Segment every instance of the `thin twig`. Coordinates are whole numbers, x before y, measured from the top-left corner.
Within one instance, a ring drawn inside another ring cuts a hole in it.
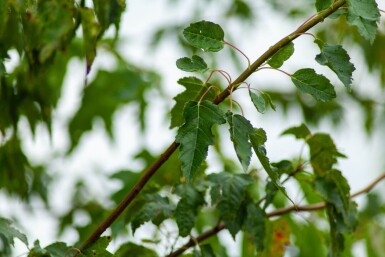
[[[271,47],[237,77],[238,78],[228,85],[228,87],[221,92],[213,101],[214,104],[219,104],[225,100],[229,95],[231,87],[235,89],[259,68],[263,64],[272,56],[277,52],[295,39],[301,35],[299,34],[305,32],[324,20],[328,16],[336,11],[340,7],[346,3],[346,0],[338,0],[332,7],[318,13],[318,15],[287,36],[283,38]],[[81,246],[80,250],[84,249],[100,237],[101,234],[113,223],[135,198],[154,174],[168,159],[174,151],[178,148],[179,144],[174,141],[165,151],[143,174],[139,180],[121,202],[103,222],[98,227]]]
[[[169,254],[165,257],[175,257],[181,255],[183,252],[210,237],[215,235],[226,227],[222,222],[211,229],[203,233],[195,238],[190,238],[190,240],[176,251]],[[283,208],[277,209],[268,213],[266,213],[266,217],[272,217],[290,213],[293,212],[303,212],[314,211],[322,209],[326,207],[326,202],[319,202],[319,203],[308,205],[299,206],[295,205]],[[350,196],[351,199],[363,194],[367,193],[373,189],[378,183],[385,179],[385,172],[364,188],[358,191]]]

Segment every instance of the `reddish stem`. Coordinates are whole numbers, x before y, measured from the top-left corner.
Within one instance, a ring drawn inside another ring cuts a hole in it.
[[[244,53],[238,48],[234,45],[226,41],[223,41],[224,43],[236,50],[244,56],[247,60],[248,64],[248,68],[250,69],[251,62],[250,61],[250,60],[245,53]]]

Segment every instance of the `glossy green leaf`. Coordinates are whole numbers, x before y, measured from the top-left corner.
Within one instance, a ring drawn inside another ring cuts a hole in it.
[[[253,133],[253,128],[251,124],[247,119],[242,116],[237,114],[233,114],[232,112],[228,111],[226,114],[227,120],[230,127],[229,129],[231,141],[232,141],[238,158],[242,166],[244,171],[247,171],[248,167],[250,163],[251,153],[251,144],[249,141],[249,134]]]
[[[187,180],[190,181],[194,176],[202,162],[206,159],[209,145],[214,144],[214,137],[211,131],[212,126],[215,124],[221,124],[226,123],[225,116],[218,106],[207,100],[200,102],[188,102],[185,106],[183,115],[185,119],[185,124],[179,128],[176,138],[176,142],[180,144],[180,151],[179,158],[182,163],[182,171]]]
[[[251,177],[245,174],[236,174],[236,175],[225,172],[220,172],[222,173],[211,174],[208,176],[208,180],[214,183],[216,187],[214,188],[219,189],[218,194],[218,199],[214,199],[214,202],[217,202],[220,215],[221,219],[224,223],[226,227],[234,238],[237,233],[241,228],[243,223],[244,216],[244,212],[242,204],[245,198],[246,194],[247,186],[253,182]]]
[[[208,69],[206,62],[199,56],[197,55],[193,55],[191,59],[187,57],[181,58],[176,61],[176,66],[181,70],[188,72],[199,72],[203,73],[207,71]]]
[[[4,243],[3,244],[0,248],[1,250],[8,251],[10,248],[10,246],[14,247],[14,239],[17,238],[27,246],[28,246],[28,241],[26,236],[22,233],[12,226],[12,221],[0,217],[0,236],[2,240],[0,242]]]
[[[108,251],[106,249],[109,244],[111,240],[111,237],[109,236],[104,236],[99,238],[82,251],[83,256],[88,257],[96,257],[94,256],[103,257],[113,257],[114,255]]]
[[[311,136],[311,133],[307,126],[304,124],[299,125],[301,126],[297,126],[286,129],[285,131],[280,134],[283,135],[293,135],[298,139],[302,139],[306,140],[307,138]]]
[[[154,251],[141,245],[138,245],[131,242],[129,242],[120,246],[118,250],[116,252],[114,256],[117,257],[137,256],[144,257],[158,257],[158,254]]]
[[[172,216],[175,208],[175,206],[169,202],[168,198],[162,197],[158,194],[148,194],[144,196],[145,203],[141,209],[135,211],[135,216],[131,222],[131,227],[134,234],[136,229],[146,222],[150,221],[154,224],[158,226],[164,220]]]
[[[195,223],[198,212],[198,208],[205,202],[202,194],[195,188],[189,184],[179,185],[177,188],[177,192],[181,197],[181,198],[176,207],[175,216],[179,231],[179,235],[183,237],[188,236]]]
[[[86,56],[87,68],[86,73],[88,74],[90,70],[96,56],[96,51],[97,39],[99,35],[101,29],[100,26],[97,21],[94,13],[92,9],[88,8],[81,8],[80,10],[82,27],[83,29],[83,41],[85,56]]]
[[[247,216],[244,224],[247,231],[251,236],[256,247],[257,251],[262,251],[264,247],[264,242],[266,231],[266,219],[267,219],[264,211],[258,206],[252,203],[251,203],[247,205]]]
[[[332,5],[333,1],[334,0],[316,0],[315,5],[317,12],[319,12],[326,9]]]
[[[101,118],[109,135],[112,137],[112,127],[113,115],[117,109],[132,101],[137,101],[141,98],[145,88],[148,84],[141,77],[138,73],[124,67],[122,67],[112,72],[101,70],[98,73],[95,79],[85,88],[81,105],[69,124],[69,132],[71,140],[71,151],[77,146],[82,135],[87,131],[91,130],[95,119]]]
[[[294,44],[291,42],[276,52],[267,62],[271,67],[276,68],[280,68],[286,60],[287,60],[291,57],[294,52]]]
[[[188,101],[199,101],[200,97],[205,93],[210,86],[209,82],[206,84],[199,79],[195,77],[185,77],[178,80],[178,83],[187,89],[173,98],[176,102],[171,111],[171,123],[170,128],[181,126],[184,122],[183,114],[183,110],[185,105]],[[212,89],[206,94],[205,99],[210,100],[214,98],[216,93],[214,89]]]
[[[354,65],[350,62],[350,58],[348,54],[344,48],[340,45],[333,45],[325,44],[319,40],[315,40],[320,48],[321,53],[317,55],[315,59],[319,64],[327,66],[334,72],[336,73],[339,78],[346,88],[350,89],[352,81],[352,74],[355,69]]]
[[[288,196],[285,189],[281,184],[279,180],[279,175],[276,170],[271,167],[269,158],[267,157],[267,153],[264,143],[265,145],[266,139],[267,141],[266,132],[261,128],[258,129],[254,128],[254,133],[250,133],[250,141],[255,152],[258,158],[269,177],[274,185],[286,196]]]
[[[330,170],[337,161],[337,158],[342,157],[346,157],[338,151],[331,137],[327,134],[317,133],[307,140],[310,150],[310,158],[311,164],[314,170],[318,172],[324,172]]]
[[[222,28],[218,25],[212,22],[208,21],[202,21],[193,23],[182,32],[187,41],[193,46],[201,49],[205,51],[217,52],[221,50],[224,46],[224,32]]]
[[[336,94],[333,86],[327,78],[322,75],[317,74],[314,70],[309,68],[304,68],[306,69],[301,69],[295,72],[291,77],[292,81],[298,89],[313,96],[316,100],[321,101],[329,101],[336,97]]]

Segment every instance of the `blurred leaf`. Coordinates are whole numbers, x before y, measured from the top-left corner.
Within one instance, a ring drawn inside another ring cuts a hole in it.
[[[291,57],[294,52],[294,44],[291,42],[285,46],[277,51],[267,62],[271,67],[276,68],[280,68],[286,60],[287,60]]]
[[[125,67],[121,67],[113,72],[100,70],[94,80],[85,88],[81,106],[69,124],[69,132],[71,140],[71,147],[69,151],[72,151],[77,145],[84,132],[91,130],[94,120],[98,117],[102,119],[105,125],[107,131],[111,137],[113,136],[112,129],[112,121],[114,112],[119,108],[126,104],[139,99],[141,94],[143,94],[143,87],[148,87],[148,85],[137,72],[134,71]]]
[[[321,133],[317,133],[307,140],[307,144],[309,145],[310,151],[310,158],[311,164],[313,168],[316,172],[325,172],[331,170],[334,164],[337,163],[337,158],[342,157],[346,157],[338,151],[333,141],[329,135]]]
[[[181,196],[181,198],[178,203],[176,207],[175,214],[176,222],[178,226],[180,236],[184,237],[188,236],[195,223],[197,214],[198,212],[198,208],[205,203],[203,196],[193,185],[189,184],[182,185],[178,185],[176,189],[177,194]]]
[[[290,225],[291,229],[295,237],[294,242],[299,251],[297,257],[306,257],[310,256],[315,257],[323,257],[327,256],[326,249],[323,243],[324,239],[325,241],[323,234],[316,225],[311,222],[307,222],[301,223],[302,222],[297,222],[293,220]]]
[[[231,141],[233,142],[234,148],[244,171],[247,171],[248,167],[250,163],[251,154],[251,144],[249,140],[249,135],[253,132],[253,128],[251,124],[247,119],[242,116],[237,114],[233,114],[232,112],[228,111],[226,114],[227,121],[230,127],[229,129]]]
[[[245,215],[242,205],[246,195],[246,187],[252,184],[252,178],[245,174],[238,174],[234,175],[226,172],[220,172],[222,173],[211,174],[208,176],[208,180],[214,183],[215,187],[219,189],[217,199],[213,199],[214,202],[218,202],[218,207],[220,214],[221,220],[224,220],[225,226],[233,237],[234,238],[238,231],[241,229]]]
[[[328,66],[332,71],[336,73],[338,77],[343,83],[347,89],[351,89],[352,78],[352,74],[355,69],[354,65],[350,62],[350,58],[348,54],[344,48],[340,45],[333,45],[325,44],[319,40],[316,40],[316,42],[320,48],[321,53],[317,55],[315,59],[319,64]]]
[[[116,252],[114,256],[117,257],[137,256],[144,257],[156,257],[159,255],[154,251],[141,245],[138,245],[131,242],[129,242],[120,246],[118,250]]]
[[[28,257],[60,257],[64,256],[69,253],[68,252],[69,247],[64,243],[62,242],[57,242],[50,245],[42,249],[38,240],[37,239],[34,243],[34,247],[29,251]]]
[[[296,173],[294,177],[300,186],[301,189],[307,202],[307,203],[311,204],[318,203],[324,200],[322,198],[314,189],[314,183],[315,175],[310,173],[302,172],[300,173]]]
[[[111,24],[114,24],[116,29],[116,37],[117,37],[119,30],[121,18],[121,16],[126,6],[125,0],[93,0],[94,8],[98,21],[100,24],[101,29],[99,37],[108,29]]]
[[[334,0],[316,0],[315,5],[317,12],[319,12],[326,9],[332,5],[333,1]]]
[[[257,250],[258,251],[262,251],[264,247],[264,242],[266,231],[266,216],[264,211],[258,206],[252,203],[251,203],[247,205],[247,216],[245,222],[245,228],[252,238]]]
[[[214,144],[214,136],[212,135],[211,128],[214,124],[221,124],[226,123],[225,116],[219,108],[218,106],[207,100],[200,102],[188,102],[185,106],[183,115],[185,119],[185,124],[179,128],[176,138],[176,142],[180,144],[180,151],[179,158],[182,163],[182,171],[187,180],[190,181],[194,176],[202,162],[206,159],[209,145]]]
[[[201,96],[206,92],[211,85],[208,83],[204,83],[196,77],[185,77],[178,80],[178,83],[187,89],[173,98],[177,102],[174,106],[171,111],[171,123],[170,128],[175,128],[173,127],[181,126],[184,122],[183,114],[183,110],[185,105],[188,101],[198,101]],[[205,99],[210,100],[215,97],[215,90],[212,89],[206,94]]]
[[[294,127],[289,128],[282,132],[281,135],[293,135],[297,138],[295,139],[304,139],[305,141],[311,136],[311,132],[310,131],[305,124],[301,124],[300,126]]]
[[[250,4],[242,0],[236,0],[232,2],[232,3],[229,7],[229,9],[226,14],[226,16],[237,16],[240,18],[251,21],[254,17],[253,16],[253,10],[251,6],[248,5]]]
[[[224,46],[224,32],[222,28],[218,25],[212,22],[208,21],[199,21],[201,22],[191,23],[190,26],[184,29],[183,34],[187,41],[193,46],[201,49],[205,51],[217,52],[221,50]]]
[[[148,221],[152,221],[152,223],[158,226],[164,220],[172,216],[175,206],[169,202],[168,198],[162,197],[158,194],[144,194],[145,205],[143,205],[141,209],[137,210],[134,218],[131,223],[131,227],[134,234],[136,230],[143,224]]]
[[[96,257],[94,256],[101,257],[113,257],[114,255],[108,251],[106,249],[111,240],[111,237],[107,236],[105,236],[98,238],[98,239],[87,247],[82,251],[82,255],[86,257]]]
[[[203,73],[207,71],[208,69],[207,65],[203,59],[199,56],[197,55],[193,55],[191,59],[187,57],[181,58],[176,61],[176,66],[181,70],[188,72],[198,72]]]
[[[86,74],[88,74],[91,68],[92,63],[93,63],[96,56],[96,49],[97,39],[101,30],[100,26],[96,20],[96,18],[93,10],[89,8],[81,8],[80,11],[83,31],[84,45],[84,50],[86,58],[87,64]]]
[[[11,246],[14,247],[14,239],[17,238],[22,242],[28,247],[28,241],[26,235],[22,233],[16,229],[12,226],[12,221],[9,220],[4,218],[0,217],[0,242],[1,242],[0,246],[0,250],[5,253],[10,253]]]
[[[124,197],[133,187],[137,182],[140,179],[141,175],[140,173],[134,172],[127,170],[122,170],[115,173],[110,176],[110,179],[115,180],[113,179],[119,180],[122,182],[123,186],[117,191],[113,194],[112,193],[111,198],[117,205]]]
[[[266,236],[265,239],[265,247],[259,256],[264,257],[280,257],[284,256],[285,252],[285,247],[290,244],[290,228],[288,224],[286,219],[281,218],[279,219],[268,223]]]
[[[327,78],[322,75],[317,74],[313,69],[309,68],[304,68],[306,69],[301,69],[297,71],[293,74],[291,76],[292,81],[298,89],[313,96],[316,100],[321,101],[329,101],[336,97],[336,94],[333,86]]]

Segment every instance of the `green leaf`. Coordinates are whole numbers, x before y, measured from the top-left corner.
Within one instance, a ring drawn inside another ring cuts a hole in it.
[[[371,43],[373,43],[376,37],[377,25],[376,21],[368,20],[356,15],[348,15],[347,18],[347,22],[351,25],[353,25],[357,27],[358,31],[360,34],[362,36]]]
[[[291,57],[294,52],[294,44],[291,42],[276,52],[267,62],[271,67],[276,68],[280,68],[286,60],[287,60]]]
[[[189,43],[189,44],[193,46],[201,49],[205,51],[217,52],[221,50],[224,46],[224,32],[222,28],[218,25],[212,22],[208,21],[201,21],[199,22],[193,23],[182,32],[184,36]]]
[[[69,132],[71,140],[71,152],[77,145],[82,135],[87,131],[92,129],[93,123],[96,118],[101,118],[107,131],[111,137],[113,136],[112,127],[113,115],[117,109],[130,102],[139,100],[144,92],[144,88],[148,85],[141,77],[138,73],[125,67],[121,67],[117,70],[112,72],[101,70],[98,73],[96,77],[84,90],[84,94],[80,108],[72,119],[69,124]]]
[[[29,251],[28,257],[60,257],[65,256],[69,253],[69,248],[65,243],[61,242],[57,242],[50,245],[42,249],[38,240],[37,239],[34,243],[34,247]]]
[[[170,128],[178,127],[182,125],[184,121],[183,115],[183,111],[185,104],[189,101],[198,101],[202,95],[206,92],[210,85],[209,83],[205,84],[199,79],[195,77],[185,77],[178,80],[178,83],[187,89],[173,98],[176,102],[171,111],[171,123]],[[206,94],[205,99],[209,100],[214,99],[215,95],[215,90],[211,90]]]
[[[293,74],[291,76],[292,81],[298,89],[313,96],[316,100],[321,101],[327,101],[331,100],[336,97],[336,94],[333,86],[327,78],[322,75],[317,74],[313,69],[309,68],[304,68],[306,69],[301,69],[297,71]]]
[[[202,255],[202,257],[214,257],[216,256],[211,246],[212,245],[207,244],[203,244],[205,245],[200,246]]]
[[[111,237],[109,236],[105,236],[98,238],[96,241],[87,247],[82,251],[82,256],[89,257],[96,257],[94,256],[101,257],[113,257],[114,255],[108,251],[106,249],[109,244],[111,240]]]
[[[120,22],[122,13],[123,13],[126,6],[125,1],[126,0],[93,0],[94,8],[96,15],[101,26],[101,29],[99,37],[108,29],[111,24],[115,24],[116,30],[115,35],[117,36],[119,29]]]
[[[197,171],[202,162],[206,159],[209,145],[214,144],[214,137],[211,131],[212,126],[215,124],[222,124],[226,122],[224,115],[217,105],[215,105],[211,102],[206,100],[202,102],[188,102],[185,106],[183,115],[185,119],[185,124],[179,128],[176,138],[176,142],[180,144],[180,151],[179,158],[182,163],[182,171],[187,180],[190,181]]]
[[[176,61],[176,66],[181,70],[188,72],[199,72],[203,73],[207,71],[208,69],[207,65],[203,59],[199,56],[195,55],[193,55],[191,59],[187,57],[181,58]]]
[[[307,140],[307,144],[309,145],[310,151],[310,158],[311,164],[313,168],[316,172],[324,172],[330,170],[337,161],[337,157],[346,157],[338,151],[331,137],[327,134],[317,133]]]
[[[131,242],[129,242],[120,246],[120,247],[116,252],[114,256],[117,257],[137,256],[144,257],[158,257],[158,255],[156,252],[141,245],[138,245]]]
[[[9,250],[9,246],[14,246],[14,238],[17,238],[22,242],[28,247],[28,241],[26,236],[12,226],[12,221],[4,218],[0,217],[0,236],[2,240],[1,241],[4,245],[1,246],[4,248],[8,248]]]
[[[326,9],[332,5],[333,1],[334,0],[316,0],[315,5],[317,12],[319,12]]]
[[[253,128],[251,124],[247,119],[242,116],[237,114],[233,114],[232,112],[228,111],[226,115],[228,123],[230,126],[229,130],[231,139],[234,145],[235,150],[238,158],[242,165],[244,171],[247,171],[248,167],[250,163],[251,153],[251,144],[249,141],[249,134],[253,133]]]
[[[262,93],[256,94],[250,91],[249,89],[249,94],[252,101],[258,112],[263,113],[261,114],[265,113],[267,106],[267,104],[264,97],[263,97]]]
[[[175,206],[169,202],[168,198],[162,197],[158,194],[148,194],[144,196],[145,204],[141,209],[137,210],[133,219],[131,223],[131,227],[134,234],[136,230],[143,224],[148,221],[152,221],[152,223],[158,226],[164,220],[172,216]]]
[[[359,16],[364,19],[374,21],[378,21],[381,15],[380,14],[377,4],[375,0],[347,0],[348,10],[349,14],[355,15]]]
[[[92,9],[88,8],[80,8],[81,20],[83,31],[83,40],[84,50],[86,58],[87,66],[86,74],[88,74],[91,68],[93,62],[96,56],[96,49],[97,39],[101,29],[99,24],[97,23],[96,18]]]
[[[350,188],[348,183],[344,176],[337,170],[333,169],[322,173],[318,173],[315,178],[314,187],[324,199],[327,202],[335,206],[336,210],[344,216],[342,217],[348,217],[350,197]]]
[[[210,174],[207,179],[215,184],[214,189],[220,189],[217,191],[218,195],[218,199],[213,199],[213,203],[217,201],[218,207],[220,214],[221,219],[224,223],[226,227],[234,238],[237,233],[241,228],[245,217],[244,211],[242,207],[243,202],[245,199],[247,186],[253,182],[251,177],[245,174],[232,174],[225,172],[214,174]]]
[[[271,167],[269,159],[267,156],[267,154],[264,143],[267,141],[266,132],[261,128],[258,129],[254,128],[254,133],[250,133],[250,141],[255,152],[257,156],[263,167],[267,173],[273,184],[286,196],[290,199],[287,194],[285,189],[281,184],[279,180],[279,175],[276,170]]]
[[[347,0],[348,9],[348,13],[347,20],[348,23],[357,27],[360,34],[366,39],[373,43],[376,35],[377,25],[378,20],[379,22],[380,14],[377,4],[375,0]]]
[[[286,129],[283,133],[282,131],[281,135],[293,135],[298,139],[302,139],[307,140],[307,138],[311,136],[311,132],[310,131],[305,124],[301,124],[300,126],[293,127]]]
[[[197,214],[198,214],[198,210],[199,206],[203,205],[205,201],[202,194],[195,188],[189,184],[185,184],[177,186],[177,192],[181,197],[181,198],[177,205],[175,212],[175,216],[179,231],[179,235],[183,237],[188,236],[195,223]]]
[[[348,54],[344,48],[340,45],[333,45],[325,44],[316,39],[317,45],[320,47],[321,53],[317,55],[315,59],[319,64],[327,66],[334,72],[336,73],[339,78],[346,88],[350,89],[352,81],[352,74],[355,69],[354,65],[350,62],[350,58]]]
[[[247,231],[252,237],[254,243],[256,247],[257,251],[262,251],[264,247],[264,242],[266,231],[266,216],[264,211],[258,206],[252,203],[251,203],[247,205],[247,216],[245,222],[245,227]]]

